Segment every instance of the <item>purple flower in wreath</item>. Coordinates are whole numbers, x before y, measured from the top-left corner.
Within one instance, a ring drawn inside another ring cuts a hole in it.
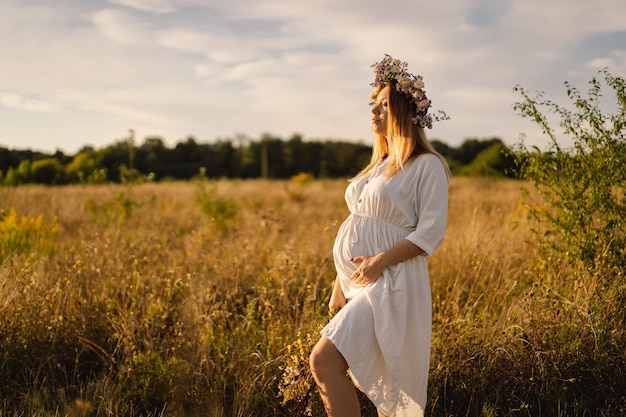
[[[438,110],[436,114],[432,114],[427,112],[433,103],[428,99],[424,90],[425,86],[422,75],[414,75],[407,70],[408,63],[393,58],[386,53],[383,60],[372,65],[375,76],[375,80],[370,85],[376,88],[384,88],[388,83],[400,93],[407,95],[416,106],[416,114],[412,119],[413,123],[418,125],[423,128],[432,128],[432,122],[437,121],[446,120],[450,118],[444,111]]]

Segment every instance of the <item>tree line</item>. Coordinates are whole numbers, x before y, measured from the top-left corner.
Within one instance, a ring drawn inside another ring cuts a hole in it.
[[[135,144],[134,133],[131,129],[129,137],[99,149],[86,145],[72,156],[57,150],[54,154],[29,150],[13,150],[0,147],[0,185],[11,186],[31,183],[53,185],[80,183],[120,182],[130,177],[144,175],[157,181],[170,180],[189,180],[202,171],[208,178],[257,178],[286,179],[301,173],[307,173],[318,178],[337,178],[353,176],[366,165],[371,155],[371,146],[366,144],[339,140],[304,140],[301,135],[295,134],[286,140],[267,133],[256,140],[245,136],[217,140],[211,143],[201,143],[191,136],[169,148],[160,137],[148,137],[139,145]],[[511,151],[499,138],[485,139],[467,139],[458,147],[452,147],[438,140],[432,140],[433,145],[448,161],[454,175],[512,176],[511,171],[515,164]]]

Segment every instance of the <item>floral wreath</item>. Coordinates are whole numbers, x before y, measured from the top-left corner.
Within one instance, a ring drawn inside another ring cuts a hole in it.
[[[436,114],[429,113],[428,110],[431,106],[432,102],[428,99],[424,90],[424,84],[422,75],[415,75],[407,71],[408,64],[397,59],[393,59],[390,55],[386,54],[382,61],[374,63],[371,67],[374,68],[375,77],[375,81],[369,85],[378,88],[383,88],[388,84],[394,85],[397,91],[410,97],[412,102],[416,104],[416,114],[412,119],[413,124],[416,124],[423,128],[432,128],[432,122],[437,121],[446,120],[450,118],[444,111],[438,110]]]

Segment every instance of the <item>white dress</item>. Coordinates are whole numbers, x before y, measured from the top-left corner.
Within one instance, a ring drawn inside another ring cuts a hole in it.
[[[443,240],[447,220],[448,181],[444,166],[436,155],[423,154],[405,164],[404,168],[389,180],[382,175],[386,162],[382,163],[369,174],[350,183],[346,190],[345,198],[350,214],[340,227],[333,249],[336,271],[344,294],[349,301],[323,329],[321,333],[331,340],[347,361],[350,375],[354,382],[383,414],[394,417],[423,416],[426,401],[431,339],[431,293],[426,259]],[[423,256],[418,256],[385,269],[377,281],[366,287],[356,286],[350,277],[357,265],[350,260],[356,256],[373,256],[397,244],[406,238],[426,252]]]

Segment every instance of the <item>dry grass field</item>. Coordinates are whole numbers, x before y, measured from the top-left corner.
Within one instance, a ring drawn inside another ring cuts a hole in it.
[[[31,416],[287,416],[295,414],[293,403],[283,404],[278,392],[285,388],[284,362],[306,360],[306,334],[328,318],[326,305],[334,275],[331,250],[337,227],[347,213],[343,199],[346,181],[335,180],[306,182],[253,180],[125,185],[0,188],[0,390],[0,417]],[[449,225],[444,243],[429,261],[433,299],[433,347],[428,414],[434,416],[620,415],[626,401],[610,382],[618,376],[597,376],[598,360],[624,364],[602,343],[608,343],[592,313],[598,278],[570,266],[548,273],[551,260],[541,257],[520,195],[520,181],[456,178],[451,181]],[[591,399],[581,394],[585,385],[596,387]],[[364,402],[364,416],[374,411]]]

